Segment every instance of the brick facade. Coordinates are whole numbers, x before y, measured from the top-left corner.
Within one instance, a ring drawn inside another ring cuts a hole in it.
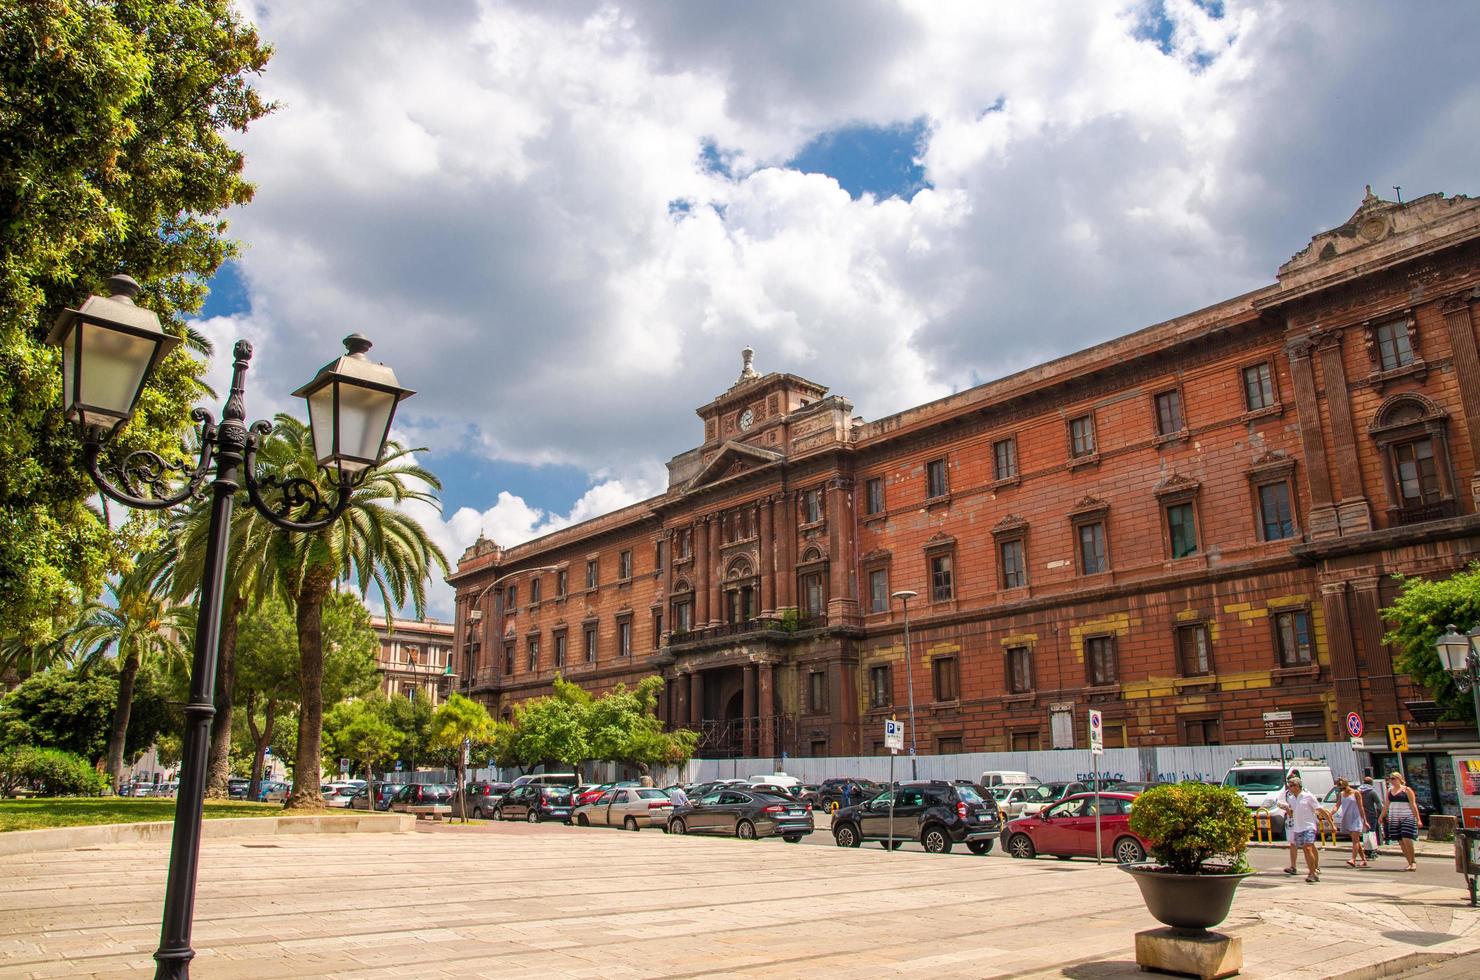
[[[376,666],[381,679],[380,688],[387,697],[399,695],[425,699],[433,706],[440,704],[454,688],[453,641],[453,625],[434,620],[414,621],[397,619],[391,627],[383,617],[371,616],[371,624],[380,642]]]
[[[556,670],[596,691],[656,672],[667,678],[662,709],[669,722],[700,727],[706,754],[865,754],[878,750],[884,717],[906,714],[904,603],[890,594],[909,589],[910,660],[922,753],[1083,746],[1085,708],[1102,709],[1110,746],[1259,740],[1262,710],[1295,710],[1299,739],[1339,739],[1344,712],[1361,710],[1369,728],[1404,718],[1402,702],[1422,695],[1394,671],[1378,611],[1396,594],[1392,574],[1443,575],[1480,557],[1480,365],[1475,330],[1480,284],[1480,201],[1434,194],[1400,206],[1369,195],[1356,213],[1284,264],[1271,286],[875,422],[854,417],[849,401],[793,374],[756,374],[747,351],[740,380],[699,411],[703,444],[672,459],[665,494],[508,550],[480,539],[450,578],[457,591],[455,668],[463,688],[501,715],[519,700],[545,693]]]

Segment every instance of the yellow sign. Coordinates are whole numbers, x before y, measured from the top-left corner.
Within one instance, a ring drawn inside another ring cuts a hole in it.
[[[1388,742],[1390,750],[1399,753],[1408,751],[1408,742],[1405,725],[1399,724],[1387,725]]]

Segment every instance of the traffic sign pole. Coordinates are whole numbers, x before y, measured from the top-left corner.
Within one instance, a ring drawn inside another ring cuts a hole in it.
[[[1103,735],[1102,714],[1099,710],[1089,709],[1089,720],[1090,747],[1094,771],[1095,789],[1095,814],[1096,860],[1097,864],[1102,863],[1101,787],[1100,768],[1099,763],[1103,750]]]

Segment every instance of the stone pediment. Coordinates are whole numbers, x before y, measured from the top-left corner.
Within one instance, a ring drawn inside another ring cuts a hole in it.
[[[1180,494],[1189,494],[1196,493],[1200,487],[1199,481],[1176,473],[1172,473],[1160,481],[1155,487],[1154,492],[1157,497],[1163,497]]]
[[[1012,537],[1024,533],[1028,527],[1028,522],[1020,516],[1008,514],[992,528],[992,534],[999,537],[1004,536]]]
[[[1361,204],[1346,222],[1335,228],[1315,235],[1309,244],[1279,268],[1278,278],[1286,287],[1306,280],[1313,275],[1320,277],[1339,271],[1349,263],[1338,261],[1351,255],[1350,262],[1366,263],[1379,255],[1396,255],[1416,245],[1445,240],[1451,231],[1470,230],[1480,221],[1480,201],[1460,195],[1449,197],[1441,193],[1430,194],[1405,203],[1385,200],[1375,195],[1369,185]]]
[[[684,489],[688,492],[755,470],[775,464],[784,458],[781,453],[744,443],[731,441],[724,444],[712,459],[704,465]]]
[[[1082,517],[1109,511],[1109,502],[1086,494],[1069,513],[1070,518]]]

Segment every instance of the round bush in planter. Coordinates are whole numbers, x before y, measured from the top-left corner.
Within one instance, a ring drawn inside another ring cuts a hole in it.
[[[1220,923],[1227,917],[1238,882],[1253,873],[1242,857],[1252,832],[1252,818],[1244,801],[1231,789],[1196,783],[1156,786],[1137,797],[1132,806],[1130,828],[1149,842],[1152,862],[1122,867],[1136,878],[1149,912],[1162,923],[1177,929],[1198,933]]]

